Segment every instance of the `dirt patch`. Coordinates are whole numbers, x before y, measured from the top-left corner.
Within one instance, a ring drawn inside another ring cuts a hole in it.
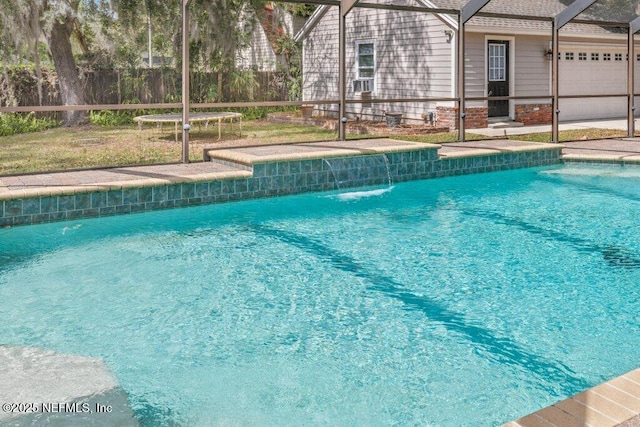
[[[385,121],[372,121],[354,120],[347,123],[347,133],[362,135],[364,134],[373,135],[423,135],[449,132],[448,127],[442,127],[432,126],[425,124],[402,124],[392,127],[388,127]],[[331,117],[319,116],[315,116],[311,118],[303,118],[299,112],[278,112],[267,115],[267,121],[273,123],[280,123],[304,125],[321,127],[330,130],[337,131],[338,127],[338,120]]]

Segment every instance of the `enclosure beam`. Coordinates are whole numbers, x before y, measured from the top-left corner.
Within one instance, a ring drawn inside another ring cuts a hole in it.
[[[629,67],[628,74],[628,88],[629,98],[628,121],[628,137],[635,137],[635,109],[636,111],[635,101],[635,36],[640,30],[640,17],[638,17],[629,24],[629,31],[628,35],[629,39],[628,51],[629,59],[628,63]]]
[[[458,140],[461,142],[465,141],[465,121],[466,115],[465,111],[466,105],[465,98],[466,94],[465,87],[465,24],[462,18],[462,15],[458,15],[458,28],[456,44],[457,50],[457,80],[458,114]]]
[[[598,0],[576,0],[572,3],[555,17],[554,21],[556,25],[556,30],[559,30],[585,10],[596,2]]]
[[[559,105],[559,32],[556,26],[555,19],[552,23],[552,102],[552,143],[559,143],[559,116],[560,112]]]
[[[338,138],[341,141],[346,140],[346,14],[344,10],[346,0],[342,0],[340,5],[338,17],[339,21],[339,64],[338,89],[339,101]]]
[[[460,18],[461,24],[465,24],[474,16],[485,6],[492,0],[471,0],[461,7],[460,12]]]
[[[338,139],[342,141],[346,140],[346,61],[346,16],[353,8],[357,4],[359,0],[341,0],[339,7],[339,75],[338,88],[340,101],[339,106]]]
[[[628,75],[627,79],[628,87],[628,109],[627,114],[628,122],[627,127],[628,133],[628,137],[634,137],[635,133],[635,121],[634,117],[635,113],[635,70],[635,39],[634,41],[635,34],[630,26],[628,34],[628,59],[627,63],[628,67]]]
[[[191,0],[182,0],[183,9],[182,30],[182,126],[182,155],[181,157],[182,163],[189,163],[189,129],[190,93],[190,76],[189,72],[190,68],[189,37],[189,12],[188,10]]]
[[[635,35],[636,34],[640,31],[640,17],[639,17],[635,19],[629,24],[629,25],[631,32],[631,33]]]
[[[457,75],[458,117],[458,140],[462,142],[466,138],[465,133],[466,105],[465,98],[466,94],[465,85],[466,78],[465,67],[465,24],[487,4],[492,0],[471,0],[462,7],[458,16],[458,34],[456,46],[457,46]]]
[[[341,0],[341,16],[346,16],[353,8],[359,1],[360,0]]]
[[[559,30],[585,10],[598,0],[576,0],[554,17],[552,23],[552,95],[553,99],[552,118],[552,142],[559,143],[559,116],[560,112],[559,105],[559,62],[558,58],[559,52]]]

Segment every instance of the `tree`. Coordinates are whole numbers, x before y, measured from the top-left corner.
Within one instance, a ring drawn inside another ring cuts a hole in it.
[[[64,106],[85,104],[79,73],[74,58],[71,39],[77,29],[80,0],[0,0],[0,21],[4,29],[3,34],[18,50],[25,50],[24,46],[33,46],[33,59],[38,75],[40,70],[38,50],[38,44],[43,37],[46,42],[58,76],[61,100]],[[64,115],[64,125],[71,126],[83,124],[88,121],[88,113],[84,111],[66,111]]]
[[[638,0],[599,0],[588,9],[587,8],[586,14],[599,20],[614,22],[631,22],[637,15],[638,4],[640,3]]]
[[[218,73],[218,87],[216,91],[218,100],[222,100],[222,74],[233,77],[228,84],[231,89],[236,85],[244,86],[250,83],[240,77],[246,77],[246,73],[236,72],[235,65],[237,52],[248,43],[252,32],[258,23],[254,12],[261,9],[265,4],[264,0],[192,0],[190,7],[190,68],[205,71],[213,71]],[[138,39],[138,48],[144,50],[143,24],[142,20],[150,17],[155,27],[160,29],[164,39],[172,39],[173,54],[178,64],[181,60],[181,36],[182,2],[169,2],[161,0],[111,0],[112,13],[118,17],[118,24],[132,32],[132,39]]]
[[[152,47],[155,51],[164,55],[170,55],[175,58],[181,58],[181,30],[182,16],[181,1],[151,0],[114,0],[108,1],[102,0],[99,13],[102,17],[102,28],[121,49],[139,52],[147,51],[148,37],[148,25],[152,25],[153,33]],[[110,54],[115,57],[119,56],[115,50]],[[140,64],[128,64],[137,67]]]

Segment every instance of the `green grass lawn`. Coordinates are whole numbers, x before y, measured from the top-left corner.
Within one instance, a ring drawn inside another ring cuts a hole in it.
[[[179,162],[181,158],[182,142],[176,142],[173,126],[167,126],[163,129],[149,127],[139,130],[133,126],[104,127],[91,125],[77,128],[65,128],[61,127],[39,132],[0,137],[0,175],[18,174],[87,168]],[[257,121],[243,123],[242,136],[238,136],[238,126],[234,126],[233,134],[228,127],[223,125],[223,134],[219,142],[217,128],[199,129],[196,125],[190,134],[190,160],[201,161],[203,148],[207,146],[230,147],[237,146],[336,139],[336,133],[325,129],[293,125],[275,124]]]
[[[627,132],[623,130],[609,129],[592,129],[567,130],[559,132],[559,142],[563,142],[583,140],[603,139],[617,137],[622,137],[627,135]],[[521,135],[517,135],[509,136],[509,139],[515,140],[535,142],[551,142],[552,138],[552,133],[550,132],[544,132]]]
[[[134,126],[107,127],[90,125],[78,128],[68,128],[60,127],[38,132],[0,137],[0,175],[19,174],[77,169],[178,162],[181,158],[182,143],[175,141],[174,126],[167,126],[163,129],[149,126],[141,130]],[[337,132],[319,127],[275,123],[259,120],[243,122],[241,137],[236,124],[233,129],[224,124],[222,138],[218,141],[218,131],[215,126],[207,129],[194,127],[190,134],[190,160],[201,161],[203,149],[207,147],[225,148],[230,147],[330,140],[337,140]],[[560,132],[560,141],[603,138],[624,135],[623,131],[592,129]],[[392,138],[428,143],[444,143],[457,141],[457,132],[413,136],[393,135]],[[510,139],[529,141],[546,142],[551,141],[551,132],[514,136]],[[348,134],[347,139],[376,138],[381,136]],[[486,137],[467,133],[467,140],[486,139]]]

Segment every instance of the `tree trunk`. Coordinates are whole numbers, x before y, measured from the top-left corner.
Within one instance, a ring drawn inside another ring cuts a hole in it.
[[[74,60],[70,38],[72,28],[71,23],[67,21],[61,22],[55,18],[48,39],[49,46],[53,59],[59,81],[60,93],[63,105],[81,105],[85,104],[83,93],[78,71]],[[88,115],[87,111],[64,111],[64,126],[76,126],[88,123]]]

